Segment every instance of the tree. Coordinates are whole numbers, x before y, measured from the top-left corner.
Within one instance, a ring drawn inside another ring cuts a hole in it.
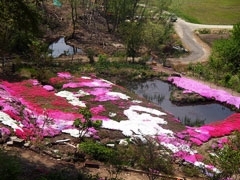
[[[119,25],[123,23],[127,20],[132,21],[132,23],[136,16],[141,17],[143,14],[145,7],[142,7],[138,5],[140,1],[141,0],[130,0],[132,1],[124,0],[105,0],[103,1],[104,9],[104,16],[105,16],[108,29],[109,32],[114,32],[118,29]]]
[[[136,56],[137,56],[137,52],[139,48],[142,43],[143,24],[138,22],[126,22],[121,25],[121,29],[120,29],[123,40],[126,46],[126,53],[127,57],[132,57],[132,61],[133,63]]]
[[[37,11],[34,3],[28,3],[27,1],[23,0],[14,0],[10,1],[4,0],[0,0],[0,25],[1,23],[0,30],[0,45],[3,51],[13,51],[22,52],[27,50],[28,48],[28,44],[31,43],[31,39],[35,37],[40,33],[39,28],[40,16]]]
[[[225,64],[226,66],[227,64],[228,70],[231,70],[233,74],[236,74],[240,69],[240,62],[239,64],[240,58],[240,23],[239,23],[235,25],[234,25],[233,29],[232,34],[229,39],[222,39],[215,42],[213,46],[212,51],[211,58],[213,62],[218,61],[220,61],[222,65],[223,68]]]
[[[73,30],[72,31],[72,36],[71,34],[72,38],[73,38],[75,34],[76,26],[76,25],[78,14],[77,8],[79,4],[79,0],[69,0],[71,9],[71,14],[72,26]]]

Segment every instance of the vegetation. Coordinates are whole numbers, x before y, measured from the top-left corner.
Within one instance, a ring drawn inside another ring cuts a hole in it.
[[[219,144],[215,142],[212,146],[214,151],[210,155],[210,159],[213,164],[220,170],[220,173],[215,174],[213,178],[214,179],[227,179],[227,178],[235,180],[239,179],[239,174],[240,150],[240,131],[239,133],[238,131],[233,133],[233,136],[228,138],[227,142],[224,144]]]
[[[235,85],[240,83],[240,65],[239,67],[240,56],[239,58],[240,53],[239,48],[240,50],[240,40],[239,42],[240,36],[239,37],[240,31],[240,23],[237,24],[236,25],[235,24],[229,39],[223,39],[215,41],[213,46],[212,49],[212,53],[208,62],[204,64],[198,63],[194,65],[190,65],[189,68],[193,73],[193,75],[206,79],[207,81],[211,81],[219,85],[227,87],[234,90],[238,92],[240,92],[240,87]]]
[[[91,120],[92,116],[92,115],[89,108],[87,107],[83,108],[82,107],[79,111],[79,113],[83,115],[83,119],[76,119],[73,124],[75,127],[79,129],[79,137],[82,141],[85,136],[90,130],[90,128],[94,128],[97,129],[101,127],[102,123],[102,121],[100,120],[93,121]]]
[[[40,14],[35,5],[24,0],[18,1],[20,0],[14,0],[9,3],[9,1],[1,0],[0,3],[0,21],[1,25],[0,32],[0,44],[1,50],[5,53],[17,52],[20,53],[27,52],[33,40],[36,40],[36,38],[39,34]]]
[[[182,17],[187,20],[194,23],[209,24],[227,24],[227,25],[231,24],[235,24],[239,22],[240,10],[240,5],[238,0],[202,0],[200,1],[196,0],[174,0],[170,8],[174,13],[181,17]]]
[[[168,55],[165,51],[165,47],[169,47],[176,42],[172,38],[172,24],[169,20],[169,16],[164,13],[164,10],[168,10],[171,1],[167,0],[159,0],[155,2],[140,4],[139,0],[132,1],[116,0],[103,0],[104,6],[103,10],[99,10],[102,4],[93,3],[83,1],[69,0],[68,2],[71,8],[71,13],[72,27],[71,38],[75,37],[78,26],[80,26],[80,17],[87,17],[86,24],[95,24],[93,16],[96,12],[103,17],[107,24],[107,31],[117,36],[123,41],[126,48],[124,54],[116,61],[104,54],[100,54],[98,63],[94,61],[95,50],[88,48],[87,53],[90,63],[83,66],[77,66],[74,64],[68,66],[63,66],[64,70],[73,70],[83,72],[95,72],[103,77],[107,77],[117,75],[130,80],[134,80],[138,78],[148,78],[158,75],[149,71],[149,67],[146,67],[146,62],[150,57],[152,51],[158,52],[164,62]],[[0,51],[3,55],[15,53],[20,57],[24,55],[24,60],[28,60],[30,68],[33,73],[29,76],[39,77],[43,81],[58,67],[54,66],[48,56],[48,47],[40,30],[44,23],[48,21],[47,28],[54,29],[49,17],[39,4],[44,4],[44,1],[40,1],[14,0],[10,2],[5,0],[0,0]],[[169,174],[173,173],[172,158],[169,152],[162,146],[153,139],[146,137],[146,144],[136,141],[134,145],[130,144],[125,147],[110,148],[92,141],[84,141],[79,145],[79,149],[93,158],[113,165],[116,171],[115,176],[111,178],[117,179],[117,175],[123,166],[127,165],[145,170],[148,174],[150,180],[157,179],[159,172]],[[229,87],[240,92],[240,87],[235,85],[240,83],[240,67],[239,63],[240,35],[240,24],[236,24],[232,32],[232,36],[227,40],[220,40],[215,43],[213,47],[213,52],[209,61],[206,65],[202,64],[190,65],[189,69],[196,75],[224,86]],[[219,176],[224,177],[228,177],[236,175],[239,171],[239,148],[237,143],[239,139],[238,133],[235,138],[229,140],[233,143],[223,147],[223,150],[216,150],[217,156],[212,157],[212,161],[218,165],[222,172]],[[206,18],[203,13],[205,11],[197,11],[189,6],[199,9],[200,5],[212,4],[210,12],[214,12],[212,1],[205,2],[201,2],[178,0],[172,6],[172,10],[191,21],[209,23],[197,18],[187,11],[183,14],[184,5],[189,10],[202,13],[199,17],[218,23],[222,23],[213,18]],[[21,174],[21,169],[16,159],[11,156],[5,156],[5,152],[0,151],[0,175],[2,179],[17,179]],[[91,122],[92,115],[88,108],[82,108],[79,112],[83,115],[83,119],[76,119],[74,124],[79,130],[80,138],[82,138],[89,128],[93,127],[97,128],[101,126],[101,121]],[[229,24],[233,24],[233,17],[240,12],[237,8],[236,0],[231,2],[223,1],[218,3],[238,10],[233,15],[229,15],[229,21],[225,20],[224,23]],[[70,179],[68,174],[61,172],[54,172],[45,176],[41,176],[40,179]],[[99,177],[94,177],[79,173],[77,179],[99,179]],[[136,57],[141,55],[141,48],[146,48],[148,53],[145,57],[137,61]],[[192,169],[186,168],[185,173],[195,173]],[[126,57],[132,57],[132,62],[127,62]],[[84,8],[79,16],[78,8]],[[196,120],[196,124],[201,124],[202,120]],[[185,123],[190,123],[189,119],[185,118]],[[48,65],[51,72],[45,69]],[[215,0],[214,6],[217,8]],[[227,16],[217,16],[222,18]],[[19,63],[20,68],[23,63]],[[159,97],[160,102],[163,97]]]
[[[163,173],[168,175],[173,173],[173,164],[172,166],[173,159],[170,151],[163,146],[157,143],[155,139],[148,137],[144,137],[146,141],[144,144],[141,140],[136,139],[131,142],[129,140],[128,145],[123,146],[115,144],[113,148],[108,147],[103,144],[97,143],[99,142],[89,141],[83,142],[79,144],[79,151],[85,153],[89,155],[94,159],[102,161],[110,165],[109,169],[111,173],[115,172],[115,178],[117,178],[118,173],[126,167],[140,168],[146,172],[149,180],[153,180],[159,178],[159,173]],[[113,169],[110,167],[113,166]]]

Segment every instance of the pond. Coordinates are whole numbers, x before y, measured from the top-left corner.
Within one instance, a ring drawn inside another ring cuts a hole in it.
[[[58,41],[52,43],[49,47],[49,48],[51,51],[51,56],[54,58],[56,58],[60,56],[61,55],[72,55],[78,53],[82,53],[82,50],[73,46],[67,45],[65,41],[65,39],[66,38],[62,37],[61,38],[57,40]]]
[[[169,100],[170,98],[171,90],[173,89],[173,85],[167,83],[160,80],[148,80],[144,82],[129,82],[124,86],[136,94],[158,105],[164,110],[167,112],[172,114],[182,122],[184,123],[184,121],[189,120],[192,122],[200,121],[204,121],[204,125],[218,120],[222,120],[235,112],[226,107],[220,104],[216,103],[203,104],[187,105],[183,105],[179,106],[175,104],[174,104]]]

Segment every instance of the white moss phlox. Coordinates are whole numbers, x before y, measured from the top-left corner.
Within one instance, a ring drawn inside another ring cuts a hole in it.
[[[65,90],[63,91],[61,91],[55,94],[58,96],[63,97],[67,99],[69,103],[75,106],[86,107],[85,103],[83,103],[83,102],[79,100],[78,96],[79,96],[81,95],[77,93],[73,93]]]

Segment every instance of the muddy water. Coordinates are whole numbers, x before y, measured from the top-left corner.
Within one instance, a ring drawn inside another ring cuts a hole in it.
[[[234,113],[233,111],[226,107],[222,105],[217,103],[203,104],[199,104],[179,106],[174,104],[169,100],[171,91],[173,89],[173,85],[167,83],[159,80],[147,80],[149,81],[141,82],[130,82],[124,86],[128,88],[128,89],[142,97],[143,97],[158,105],[167,112],[171,113],[172,114],[181,121],[183,122],[187,119],[191,120],[191,122],[195,122],[197,120],[204,121],[205,124],[219,120],[222,120]]]

